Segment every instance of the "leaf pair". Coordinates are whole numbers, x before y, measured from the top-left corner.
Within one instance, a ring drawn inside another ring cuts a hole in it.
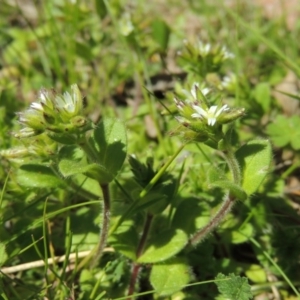
[[[126,157],[126,132],[124,124],[122,122],[112,119],[105,119],[94,129],[92,134],[85,145],[80,150],[78,147],[70,146],[63,147],[60,152],[61,158],[59,164],[59,170],[64,177],[82,173],[91,178],[95,179],[101,184],[106,184],[112,181],[120,170]],[[86,158],[84,151],[88,153],[88,157]]]

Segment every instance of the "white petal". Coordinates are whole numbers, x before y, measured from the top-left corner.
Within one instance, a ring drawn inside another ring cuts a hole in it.
[[[210,91],[210,89],[208,88],[204,88],[202,89],[201,90],[202,93],[205,97]]]
[[[229,108],[226,103],[225,105],[223,105],[215,115],[217,117],[224,111],[228,111],[229,109]]]
[[[43,111],[43,107],[40,103],[36,102],[32,102],[34,103],[31,103],[30,107],[33,109],[41,111]]]
[[[212,118],[208,118],[208,125],[213,126],[216,122],[216,118],[214,117]]]
[[[218,107],[219,106],[214,106],[216,105],[212,106],[211,106],[208,111],[208,115],[215,115],[216,111]]]
[[[198,113],[196,114],[191,115],[194,116],[192,115],[197,115],[197,114],[201,116],[200,117],[202,116],[207,117],[208,114],[207,111],[206,111],[202,108],[200,106],[194,105],[191,107]]]
[[[206,54],[210,51],[211,47],[211,45],[209,43],[205,45],[205,52]]]

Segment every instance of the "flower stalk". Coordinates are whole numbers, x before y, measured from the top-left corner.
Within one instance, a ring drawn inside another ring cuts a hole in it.
[[[230,192],[226,194],[222,204],[217,212],[210,220],[207,225],[206,225],[195,233],[189,241],[189,245],[194,246],[204,240],[213,230],[217,228],[224,219],[232,209],[237,200],[235,196]],[[237,160],[232,150],[229,148],[222,152],[223,155],[231,172],[233,178],[233,182],[239,185],[241,184],[241,173],[239,165]]]
[[[243,116],[245,111],[243,108],[235,109],[230,108],[227,104],[223,105],[210,105],[207,97],[209,96],[210,90],[205,87],[200,88],[199,83],[193,83],[190,93],[185,90],[181,93],[187,97],[185,100],[174,99],[176,105],[178,109],[180,116],[176,117],[181,125],[181,131],[184,138],[196,142],[203,142],[212,147],[219,150],[224,158],[228,166],[232,176],[233,183],[237,186],[241,186],[241,173],[239,165],[227,137],[223,132],[223,125],[233,121]],[[190,239],[189,245],[194,246],[200,242],[210,233],[216,228],[231,210],[236,201],[236,197],[232,192],[228,192],[222,204],[216,214],[210,220],[207,225],[197,231]],[[201,51],[206,55],[210,51],[210,47],[201,47]],[[223,48],[222,53],[226,52]]]

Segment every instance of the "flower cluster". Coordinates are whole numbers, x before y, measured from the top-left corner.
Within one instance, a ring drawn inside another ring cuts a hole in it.
[[[16,137],[23,138],[34,136],[45,132],[52,138],[59,137],[60,141],[66,138],[66,140],[73,140],[75,136],[80,134],[91,128],[90,122],[82,115],[83,105],[82,97],[77,85],[71,85],[71,92],[66,92],[62,95],[55,94],[54,92],[43,89],[40,91],[38,101],[31,104],[30,108],[24,112],[18,113],[20,123],[25,126],[19,132],[15,134]]]
[[[197,133],[198,137],[200,137],[200,140],[204,140],[210,137],[219,130],[219,127],[224,124],[231,122],[239,118],[244,115],[244,109],[234,109],[230,108],[227,104],[221,106],[219,105],[215,105],[209,106],[206,96],[211,92],[208,88],[199,88],[199,83],[194,83],[189,94],[185,89],[181,93],[188,96],[185,100],[181,100],[175,97],[174,100],[180,115],[175,118],[184,126],[184,127]]]
[[[223,61],[233,58],[234,58],[234,54],[228,51],[226,47],[224,46],[217,45],[214,47],[212,47],[210,43],[205,44],[201,41],[199,40],[197,43],[198,56],[199,55],[203,57],[210,55],[215,56],[218,60]]]
[[[24,158],[28,157],[32,157],[41,158],[47,160],[52,157],[57,153],[58,144],[46,135],[42,134],[34,137],[27,139],[23,142],[23,146],[20,146],[0,151],[0,155],[10,160],[16,161],[20,160],[20,162],[24,163]]]
[[[184,61],[184,64],[201,76],[204,77],[209,73],[218,72],[222,65],[225,61],[234,57],[234,55],[230,52],[229,52],[225,46],[217,45],[213,46],[207,42],[206,44],[199,40],[193,43],[184,40],[185,48],[183,51],[179,53],[179,57]]]

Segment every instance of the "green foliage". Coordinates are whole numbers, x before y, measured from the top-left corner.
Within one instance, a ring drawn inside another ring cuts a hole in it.
[[[290,84],[299,79],[299,48],[297,27],[288,29],[283,18],[267,19],[260,10],[251,4],[226,6],[225,2],[203,1],[170,1],[162,2],[117,0],[73,1],[13,1],[3,0],[0,12],[1,69],[0,74],[0,267],[0,298],[12,300],[31,299],[76,299],[80,300],[140,298],[155,299],[249,299],[256,297],[291,299],[299,296],[299,217],[297,213],[297,184],[299,160],[299,119],[296,108],[287,115],[281,99],[283,95],[298,100],[297,87]],[[30,262],[47,262],[38,267]],[[273,156],[269,139],[276,148]],[[64,255],[59,261],[54,257]],[[251,281],[251,290],[246,277]]]
[[[159,50],[159,51],[164,53],[167,49],[170,36],[170,29],[166,22],[164,20],[160,19],[154,19],[152,23],[152,36],[154,41],[158,44]]]
[[[152,285],[155,289],[159,296],[166,296],[171,295],[180,290],[189,282],[190,278],[189,272],[189,268],[185,260],[177,258],[166,261],[164,264],[157,264],[152,268],[150,277],[150,281]]]
[[[0,266],[2,266],[6,261],[8,257],[7,252],[6,254],[6,249],[4,248],[6,248],[4,243],[0,243]]]
[[[271,93],[270,84],[266,82],[262,82],[262,83],[257,84],[254,91],[254,96],[256,100],[260,105],[265,113],[266,113],[269,111],[271,103]]]
[[[16,178],[18,183],[23,186],[28,188],[55,188],[64,187],[65,185],[64,181],[57,177],[50,167],[40,165],[36,164],[23,164],[17,173],[17,177]],[[35,174],[39,174],[38,176]]]
[[[278,115],[272,123],[267,126],[266,131],[270,137],[275,146],[279,147],[283,147],[290,146],[295,150],[300,150],[300,144],[299,131],[298,129],[300,125],[300,120],[299,116],[294,115],[289,117]]]
[[[248,300],[253,298],[251,291],[251,288],[248,282],[247,278],[234,275],[235,274],[229,274],[229,276],[227,276],[223,274],[218,274],[216,278],[216,283],[218,287],[219,292],[227,299],[236,300]]]
[[[254,140],[249,142],[243,146],[237,151],[236,156],[240,163],[242,169],[243,177],[243,182],[242,186],[244,190],[247,194],[249,196],[255,192],[259,187],[264,180],[268,173],[271,161],[272,152],[270,142],[266,140]]]
[[[173,256],[177,254],[186,244],[188,240],[188,236],[183,230],[179,229],[173,230],[175,229],[170,229],[161,232],[157,235],[151,239],[149,239],[148,245],[146,245],[145,251],[141,257],[139,257],[138,262],[141,263],[152,263],[164,261]]]
[[[86,175],[96,179],[102,183],[107,183],[113,180],[113,179],[121,168],[124,162],[126,155],[126,147],[127,143],[125,127],[123,123],[117,120],[111,119],[104,119],[96,128],[93,133],[88,143],[93,147],[93,151],[92,158],[98,163],[100,168],[96,168],[95,164],[90,170],[86,171]]]

